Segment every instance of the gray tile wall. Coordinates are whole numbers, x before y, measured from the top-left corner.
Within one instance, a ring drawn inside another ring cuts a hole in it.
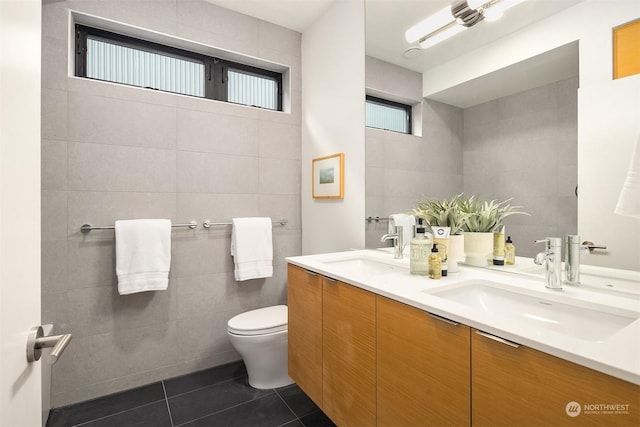
[[[42,323],[55,323],[57,333],[73,333],[73,340],[53,370],[52,405],[60,406],[238,359],[226,336],[226,321],[242,311],[286,302],[286,256],[301,254],[300,210],[300,34],[202,1],[44,0],[43,5],[42,158]],[[69,8],[291,66],[291,113],[281,113],[87,80],[67,76],[68,12]],[[168,218],[175,222],[225,220],[239,216],[268,216],[290,220],[286,227],[274,227],[274,277],[237,283],[233,277],[233,263],[229,253],[230,227],[175,229],[172,234],[172,257],[169,290],[120,296],[116,288],[113,231],[94,231],[84,236],[78,231],[81,224],[112,225],[116,219]]]
[[[551,236],[561,237],[577,233],[577,199],[574,192],[577,184],[577,100],[578,76],[478,105],[464,110],[464,190],[466,194],[483,194],[485,198],[502,200],[513,197],[512,204],[521,205],[531,216],[514,215],[506,220],[506,234],[511,235],[516,246],[516,255],[533,256],[542,248],[533,244],[533,240]]]
[[[374,216],[387,217],[392,214],[405,212],[414,207],[417,201],[426,197],[444,198],[452,196],[462,191],[462,150],[463,110],[456,107],[433,101],[423,100],[417,102],[422,109],[422,136],[410,135],[370,128],[366,128],[366,216]],[[422,100],[422,78],[421,74],[367,56],[366,65],[366,87],[407,99]],[[366,248],[381,247],[380,238],[387,230],[387,222],[366,222]]]

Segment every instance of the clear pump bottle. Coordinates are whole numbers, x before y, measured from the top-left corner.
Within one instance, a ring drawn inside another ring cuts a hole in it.
[[[426,238],[425,229],[422,225],[422,219],[419,219],[419,224],[416,230],[416,236],[410,241],[410,273],[418,275],[428,275],[428,260],[431,241]]]

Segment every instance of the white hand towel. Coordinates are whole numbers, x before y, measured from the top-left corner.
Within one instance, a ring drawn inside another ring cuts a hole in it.
[[[619,197],[617,205],[614,212],[617,214],[631,217],[640,218],[640,136],[635,145],[634,151],[629,169]]]
[[[234,258],[235,267],[234,270],[236,281],[241,281],[258,278],[271,277],[273,273],[272,261],[273,257],[272,234],[272,222],[271,218],[258,217],[259,218],[236,218],[232,219],[231,254]]]
[[[115,222],[116,256],[116,272],[118,280],[118,290],[120,295],[146,291],[166,290],[168,286],[168,280],[171,257],[171,221],[164,219],[142,219],[140,220],[123,220]]]
[[[394,226],[403,226],[403,242],[406,248],[408,247],[413,236],[414,227],[416,223],[414,215],[402,214],[393,214],[388,218],[390,218],[389,225],[389,232],[391,233],[395,232]]]

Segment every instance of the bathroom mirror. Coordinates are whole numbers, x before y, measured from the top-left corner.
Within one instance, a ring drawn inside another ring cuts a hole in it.
[[[367,94],[414,105],[414,135],[407,135],[367,128],[366,137],[366,216],[383,217],[412,208],[422,196],[441,198],[452,196],[461,191],[468,195],[481,193],[487,200],[513,198],[513,204],[522,206],[531,216],[510,217],[506,233],[514,236],[519,256],[533,256],[539,249],[532,242],[545,236],[575,234],[577,230],[577,125],[578,41],[573,42],[459,85],[441,89],[422,101],[422,74],[474,51],[576,4],[580,0],[567,0],[559,2],[525,2],[506,12],[502,20],[495,22],[483,22],[426,50],[414,49],[404,40],[404,33],[409,27],[447,6],[452,1],[365,0],[366,14]],[[380,246],[378,239],[386,229],[386,222],[364,221],[367,228],[367,248]]]

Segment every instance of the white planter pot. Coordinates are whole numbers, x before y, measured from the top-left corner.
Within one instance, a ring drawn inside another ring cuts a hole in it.
[[[459,271],[458,262],[462,262],[465,257],[465,248],[464,235],[453,235],[449,237],[449,256],[448,273],[454,273]]]
[[[485,267],[492,263],[493,253],[493,232],[464,232],[464,241],[465,263],[469,265]]]

